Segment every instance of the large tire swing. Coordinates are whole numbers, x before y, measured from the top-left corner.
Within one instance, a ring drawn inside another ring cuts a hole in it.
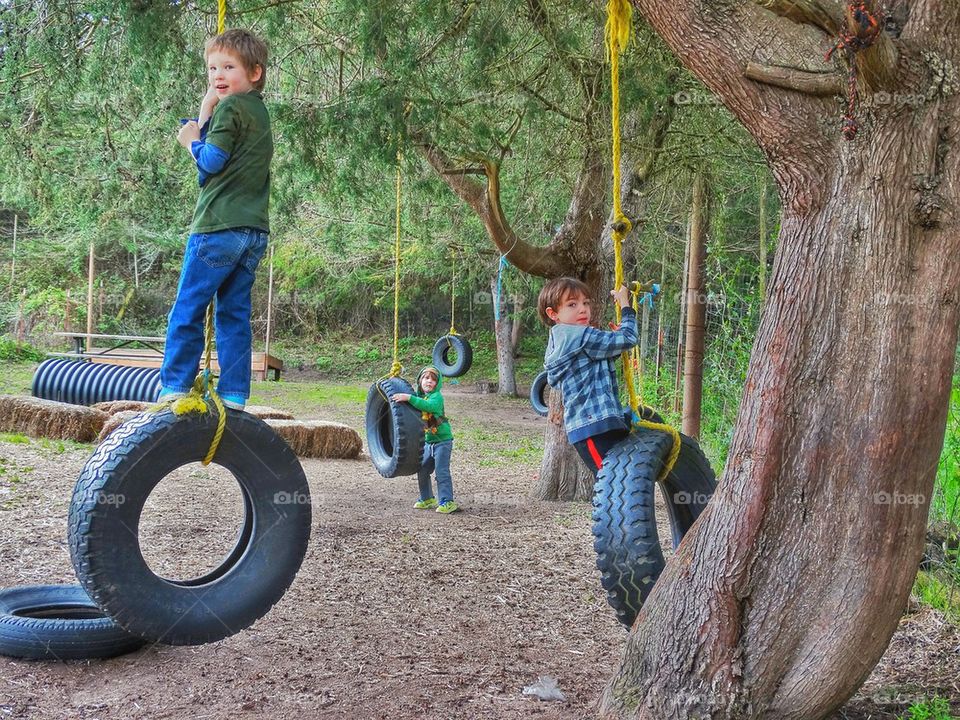
[[[217,568],[198,578],[172,581],[151,571],[141,552],[138,535],[141,512],[150,493],[173,469],[205,459],[217,426],[217,413],[193,413],[177,416],[171,410],[142,415],[123,424],[100,445],[83,468],[76,485],[69,514],[69,545],[74,568],[83,587],[101,609],[129,632],[149,640],[174,645],[193,645],[216,641],[239,632],[267,613],[291,584],[303,561],[311,529],[311,501],[307,482],[298,459],[282,439],[266,424],[249,414],[227,410],[227,426],[215,454],[214,461],[234,474],[244,497],[245,519],[235,545]]]
[[[473,355],[472,348],[468,340],[459,334],[447,334],[436,341],[432,353],[432,362],[444,377],[454,378],[459,377],[467,373],[472,365]],[[455,355],[455,360],[450,358],[451,353]]]
[[[144,640],[128,633],[103,613],[79,585],[42,585],[17,587],[0,590],[0,655],[29,659],[63,661],[67,660],[107,658],[132,652],[143,646]]]
[[[390,398],[397,393],[414,393],[413,388],[402,378],[395,377],[379,380],[370,387],[366,401],[365,416],[366,437],[371,460],[378,472],[385,478],[391,478],[416,474],[421,464],[425,435],[420,413],[407,403],[395,403]]]
[[[535,412],[542,417],[547,417],[549,410],[549,403],[548,399],[549,387],[547,378],[548,374],[546,370],[542,370],[535,378],[531,386],[530,393],[530,402]]]
[[[607,592],[607,599],[622,624],[631,628],[639,611],[664,568],[665,563],[657,530],[655,508],[655,486],[659,484],[665,500],[672,533],[672,542],[674,549],[702,512],[715,488],[715,476],[696,441],[682,434],[680,453],[671,471],[661,484],[657,482],[673,445],[673,436],[661,431],[639,427],[607,454],[598,475],[594,493],[593,531],[602,585]]]

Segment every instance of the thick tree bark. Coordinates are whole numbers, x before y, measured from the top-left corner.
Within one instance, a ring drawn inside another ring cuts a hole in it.
[[[638,616],[621,663],[600,704],[603,717],[650,719],[741,718],[817,720],[828,716],[855,692],[882,655],[902,613],[922,550],[926,517],[944,431],[960,314],[960,238],[956,218],[960,173],[955,133],[960,114],[955,68],[960,60],[960,6],[946,0],[916,0],[897,40],[888,37],[856,60],[869,73],[871,89],[923,95],[914,106],[876,105],[861,109],[864,126],[852,144],[841,140],[838,121],[820,125],[819,117],[837,117],[833,105],[821,98],[759,84],[744,77],[743,70],[758,46],[796,58],[822,58],[823,25],[843,26],[843,7],[836,0],[765,0],[782,19],[752,3],[691,0],[633,0],[680,57],[737,115],[765,151],[782,197],[783,219],[765,305],[722,483],[706,511],[681,544]]]

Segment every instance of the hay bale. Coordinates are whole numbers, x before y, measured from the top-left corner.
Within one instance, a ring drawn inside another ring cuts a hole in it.
[[[101,443],[116,429],[125,422],[140,415],[142,413],[135,410],[126,410],[115,413],[109,417],[101,430],[97,439],[97,444]]]
[[[93,408],[30,397],[4,395],[0,397],[0,432],[10,432],[21,433],[36,437],[45,437],[57,439],[68,439],[80,442],[91,442],[97,437],[109,416],[104,412]]]
[[[131,411],[142,412],[150,408],[152,404],[147,402],[124,400],[110,401],[93,404],[92,407],[107,413],[109,415],[114,415],[121,412]]]
[[[265,421],[279,436],[283,438],[298,457],[337,459],[358,459],[362,446],[360,436],[354,429],[339,423],[320,421],[297,421],[270,419]]]
[[[266,406],[249,405],[245,407],[245,412],[263,420],[272,419],[293,420],[294,416],[289,412]]]

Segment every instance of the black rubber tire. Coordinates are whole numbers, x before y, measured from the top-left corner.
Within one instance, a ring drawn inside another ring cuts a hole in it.
[[[432,353],[432,362],[444,377],[455,378],[466,374],[472,366],[473,356],[472,346],[463,336],[449,334],[442,337],[435,343]],[[449,362],[449,354],[452,349],[456,354],[456,362]]]
[[[548,398],[549,386],[547,380],[547,371],[543,369],[535,378],[530,390],[530,398],[531,404],[534,410],[539,416],[544,417],[548,416],[549,407]]]
[[[627,438],[608,452],[599,471],[594,490],[593,531],[598,568],[608,601],[620,622],[629,628],[665,565],[657,531],[655,512],[655,485],[673,442],[670,434],[636,427]]]
[[[56,661],[107,658],[135,651],[144,645],[144,640],[129,633],[102,612],[80,585],[42,585],[9,588],[0,590],[0,655],[29,659]]]
[[[248,414],[227,409],[227,427],[213,461],[234,473],[245,499],[245,520],[235,546],[216,569],[201,577],[182,581],[163,578],[152,572],[143,558],[138,541],[139,518],[146,500],[156,485],[175,468],[200,460],[207,454],[216,426],[216,414],[190,414],[178,417],[169,411],[132,418],[108,436],[88,460],[76,484],[69,514],[69,542],[73,565],[80,582],[97,605],[127,631],[147,639],[173,645],[194,645],[217,641],[241,631],[266,614],[290,586],[303,561],[311,529],[311,503],[308,484],[298,458],[267,424]]]
[[[681,433],[681,449],[676,462],[670,473],[660,485],[666,505],[671,526],[673,547],[676,549],[683,537],[703,511],[716,489],[716,475],[696,440]]]
[[[388,399],[397,393],[414,393],[411,385],[401,378],[387,378],[372,384],[368,392],[365,413],[365,424],[368,449],[374,467],[385,479],[416,474],[419,469],[423,452],[425,435],[421,414],[408,403],[395,403]]]

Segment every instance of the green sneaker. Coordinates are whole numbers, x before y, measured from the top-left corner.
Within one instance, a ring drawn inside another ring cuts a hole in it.
[[[449,514],[461,510],[455,501],[449,501],[441,505],[437,506],[436,512],[445,514]]]
[[[434,498],[430,498],[426,500],[421,500],[415,503],[414,509],[433,509],[438,507],[438,501]]]

